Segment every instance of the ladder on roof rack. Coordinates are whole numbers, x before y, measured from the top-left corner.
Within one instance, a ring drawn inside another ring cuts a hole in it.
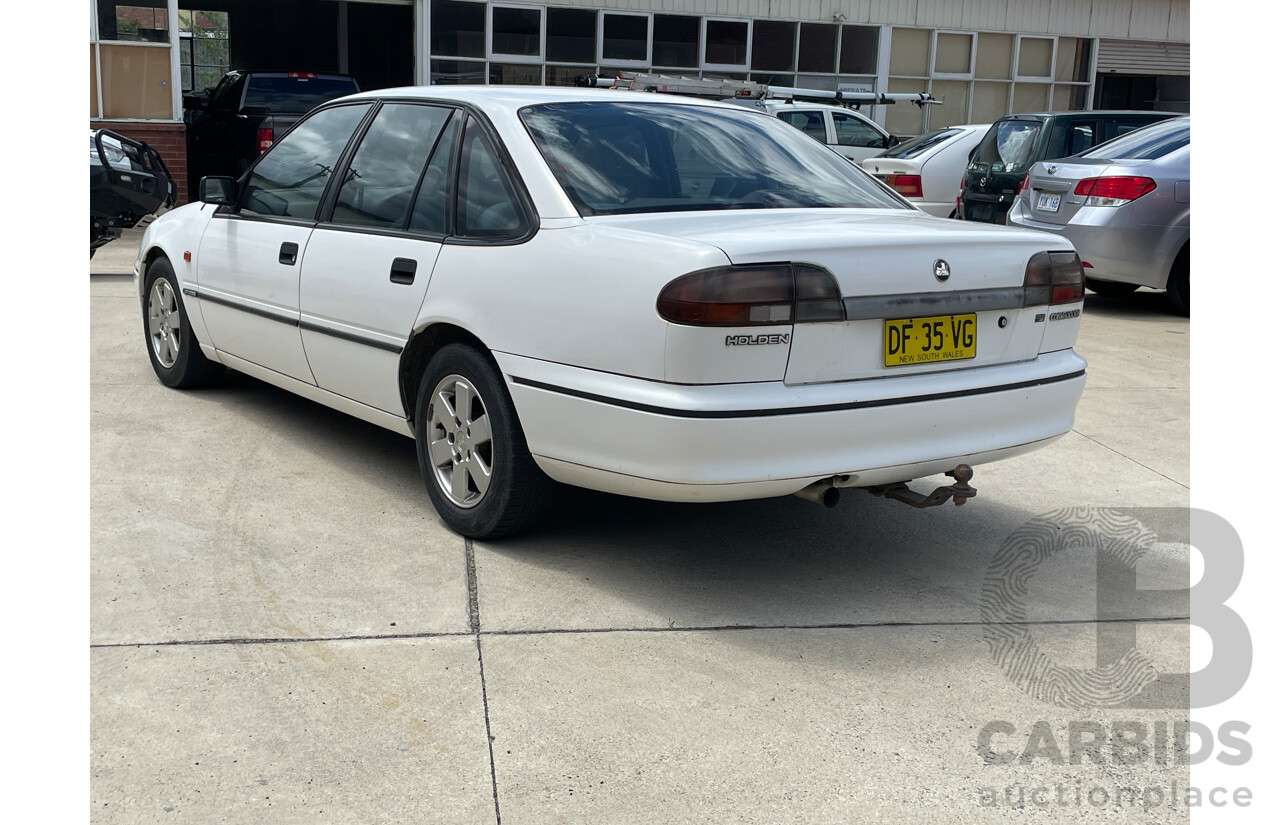
[[[809,88],[774,86],[753,81],[707,78],[676,77],[642,72],[623,71],[615,78],[593,75],[582,75],[575,79],[576,85],[581,86],[663,93],[734,101],[787,100],[822,101],[855,108],[865,105],[888,105],[902,101],[921,106],[940,103],[928,93],[886,93],[835,91]]]

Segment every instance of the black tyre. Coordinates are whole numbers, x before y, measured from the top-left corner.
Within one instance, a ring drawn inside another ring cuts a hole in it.
[[[1166,289],[1166,293],[1174,309],[1180,314],[1189,316],[1190,312],[1189,297],[1189,246],[1181,251],[1172,267]]]
[[[220,376],[224,370],[223,365],[209,360],[204,356],[193,334],[172,266],[166,258],[158,258],[147,267],[143,303],[143,329],[150,361],[159,380],[169,387],[185,389],[203,385]]]
[[[1102,281],[1089,278],[1085,278],[1085,283],[1087,288],[1100,295],[1107,297],[1117,297],[1127,295],[1132,293],[1138,289],[1140,285],[1120,282]]]
[[[530,454],[513,405],[502,378],[488,356],[465,344],[447,344],[432,356],[424,370],[415,406],[415,432],[421,473],[433,504],[449,528],[467,537],[493,540],[531,527],[544,510],[553,486]]]

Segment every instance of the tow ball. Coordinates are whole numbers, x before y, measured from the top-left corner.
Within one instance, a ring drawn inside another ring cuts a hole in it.
[[[956,506],[962,506],[968,499],[977,496],[977,490],[968,484],[973,476],[973,470],[969,465],[962,464],[944,474],[957,482],[951,485],[940,486],[927,495],[922,495],[911,490],[906,483],[900,482],[886,485],[872,486],[864,488],[872,495],[896,500],[917,508],[925,508],[943,504],[952,499]]]

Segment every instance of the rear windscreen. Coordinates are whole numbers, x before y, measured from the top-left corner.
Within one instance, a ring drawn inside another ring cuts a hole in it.
[[[996,123],[983,139],[974,158],[975,162],[993,165],[1001,164],[1004,171],[1015,171],[1028,165],[1031,155],[1042,125],[1040,121],[1026,120],[1008,120]]]
[[[282,76],[250,76],[243,106],[248,107],[262,107],[272,112],[285,113],[304,113],[327,101],[357,92],[358,88],[351,78],[297,78]]]
[[[945,129],[931,132],[911,139],[881,153],[878,157],[884,158],[903,159],[913,158],[932,148],[941,144],[964,132],[959,129]]]

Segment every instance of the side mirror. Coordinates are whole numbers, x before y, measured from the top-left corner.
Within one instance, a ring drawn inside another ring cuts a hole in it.
[[[895,147],[896,146],[903,142],[899,136],[895,135],[890,135],[887,140],[887,144],[885,147],[886,149]]]
[[[189,93],[182,95],[182,105],[184,109],[195,110],[203,110],[207,106],[209,99],[207,92],[200,93]]]
[[[210,176],[201,179],[199,189],[199,199],[204,203],[219,205],[233,205],[236,201],[236,180],[230,177]]]

